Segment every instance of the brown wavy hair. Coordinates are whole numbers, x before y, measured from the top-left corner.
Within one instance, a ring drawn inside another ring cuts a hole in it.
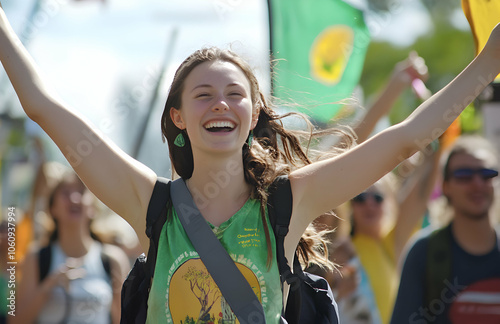
[[[177,173],[182,179],[188,179],[192,176],[194,165],[191,143],[186,133],[175,126],[170,116],[170,108],[181,109],[182,105],[181,96],[184,89],[184,81],[193,69],[204,62],[213,61],[219,61],[231,63],[240,68],[249,81],[251,89],[251,98],[253,107],[259,109],[259,115],[257,124],[253,131],[253,140],[250,146],[246,143],[242,146],[242,155],[245,179],[251,186],[251,198],[260,200],[260,208],[268,250],[268,264],[269,266],[273,256],[266,218],[267,190],[278,176],[289,174],[291,170],[312,163],[308,153],[308,149],[312,139],[323,134],[340,133],[347,139],[342,141],[343,145],[354,142],[352,138],[343,130],[316,131],[305,115],[292,112],[280,115],[274,111],[259,88],[258,80],[247,63],[238,55],[232,51],[213,47],[198,50],[185,59],[175,73],[167,99],[161,120],[162,138],[168,142],[169,153],[172,166],[172,174]],[[286,130],[281,119],[295,114],[305,120],[308,126],[308,131],[296,131]],[[309,239],[302,239],[300,245],[306,245],[300,251],[310,251],[313,245],[318,246],[324,246],[323,242]],[[181,131],[184,136],[185,144],[182,148],[174,145],[174,141]],[[317,259],[312,255],[312,260],[306,256],[307,264]]]

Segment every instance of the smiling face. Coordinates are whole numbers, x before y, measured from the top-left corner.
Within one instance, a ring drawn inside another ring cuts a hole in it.
[[[181,108],[171,107],[170,116],[176,127],[187,132],[195,156],[199,152],[231,152],[235,154],[241,154],[241,149],[250,131],[257,124],[258,110],[253,108],[251,87],[248,79],[241,69],[232,63],[224,61],[216,60],[202,63],[195,67],[185,80],[181,97]]]
[[[169,154],[172,166],[172,171],[176,173],[184,179],[189,179],[192,175],[194,168],[194,160],[191,136],[197,140],[195,144],[204,146],[202,141],[198,141],[203,132],[196,130],[188,125],[189,137],[185,129],[187,123],[191,124],[187,114],[183,112],[186,100],[193,101],[192,98],[184,98],[187,90],[187,83],[191,78],[193,71],[203,64],[208,65],[212,64],[216,62],[220,63],[237,74],[237,77],[230,82],[238,81],[247,91],[246,82],[250,84],[250,97],[254,111],[259,111],[260,107],[266,107],[263,101],[263,96],[259,89],[258,81],[249,65],[242,58],[232,51],[220,49],[215,47],[201,49],[193,53],[180,65],[175,74],[166,100],[165,107],[161,119],[161,126],[163,137],[168,143]],[[242,131],[244,124],[242,119],[235,127],[241,126],[238,130],[230,132],[232,136],[238,132]],[[214,86],[213,82],[216,78],[210,77],[203,84]],[[230,129],[234,125],[222,124],[217,124],[224,128],[228,126]],[[240,147],[242,156],[244,153],[242,142]],[[176,108],[177,112],[173,111],[172,108]],[[242,74],[247,80],[241,78]],[[205,78],[206,74],[201,76]],[[232,108],[230,104],[228,108]]]
[[[378,236],[382,228],[382,221],[384,209],[383,208],[383,203],[384,197],[380,190],[377,186],[373,186],[351,200],[352,214],[356,234],[357,233],[373,236]]]
[[[494,193],[493,178],[485,179],[477,173],[469,177],[457,177],[453,176],[454,171],[467,169],[478,170],[484,168],[495,168],[495,166],[487,162],[487,159],[483,158],[479,155],[475,155],[466,153],[457,153],[452,156],[448,163],[446,171],[448,175],[443,183],[443,193],[447,198],[455,213],[455,217],[465,217],[469,219],[483,219],[488,217],[488,214],[493,202]]]

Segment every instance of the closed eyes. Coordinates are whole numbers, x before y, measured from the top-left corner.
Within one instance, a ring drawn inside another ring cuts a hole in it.
[[[226,95],[229,97],[244,97],[244,94],[240,92],[231,92]],[[195,98],[206,98],[211,97],[213,96],[209,93],[200,93],[195,95]]]

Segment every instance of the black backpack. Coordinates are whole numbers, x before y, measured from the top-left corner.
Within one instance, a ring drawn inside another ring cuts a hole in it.
[[[331,290],[327,281],[323,278],[303,271],[295,254],[294,271],[293,275],[284,255],[284,239],[287,233],[292,209],[292,199],[290,183],[287,177],[279,177],[271,187],[268,202],[268,209],[269,215],[276,239],[278,264],[282,284],[285,280],[290,286],[286,310],[283,316],[288,324],[300,323],[305,324],[335,324],[339,322],[337,307]],[[147,303],[150,285],[153,277],[160,233],[167,216],[167,209],[172,206],[170,195],[170,181],[163,178],[158,178],[148,209],[148,213],[146,221],[146,233],[150,240],[147,260],[143,254],[138,258],[123,285],[121,303],[121,324],[136,323],[145,323],[147,314]]]

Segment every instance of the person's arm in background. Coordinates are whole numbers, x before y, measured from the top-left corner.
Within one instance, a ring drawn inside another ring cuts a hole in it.
[[[38,67],[12,28],[3,9],[0,9],[0,60],[14,88],[22,106],[27,116],[41,126],[56,144],[78,175],[86,185],[102,202],[128,222],[134,229],[145,251],[150,242],[145,234],[145,218],[150,197],[157,177],[153,170],[144,165],[127,154],[113,142],[107,138],[78,111],[61,100],[45,79]],[[75,159],[75,152],[78,152],[82,143],[90,143],[91,149],[88,154]]]
[[[433,190],[435,187],[439,172],[439,162],[442,151],[441,144],[434,148],[430,144],[427,148],[419,152],[420,157],[413,165],[410,159],[403,162],[405,168],[409,175],[403,182],[397,193],[397,209],[394,232],[395,261],[399,263],[401,255],[409,239],[416,231],[421,223],[427,209],[429,200]]]
[[[411,52],[408,58],[396,64],[389,80],[382,91],[373,103],[367,110],[361,121],[356,124],[353,129],[358,138],[358,143],[365,141],[371,134],[379,120],[388,113],[398,98],[404,90],[411,86],[414,80],[426,81],[428,77],[428,69],[423,58],[418,56],[417,52]],[[419,94],[421,95],[428,96],[420,99],[427,99],[430,93]]]
[[[131,267],[128,258],[122,249],[114,245],[106,244],[103,248],[103,252],[107,254],[109,258],[110,262],[111,274],[111,281],[113,297],[111,308],[111,315],[112,323],[116,324],[120,323],[121,313],[121,292],[123,283]]]

